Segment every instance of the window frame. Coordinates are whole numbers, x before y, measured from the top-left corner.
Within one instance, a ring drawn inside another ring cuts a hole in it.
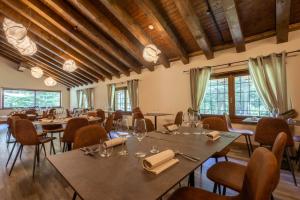
[[[132,111],[130,110],[129,112],[127,109],[127,102],[128,104],[127,100],[128,96],[127,98],[128,89],[127,86],[122,86],[124,87],[116,87],[115,90],[115,94],[117,91],[124,90],[125,90],[125,98],[124,96],[125,100],[125,110],[121,112],[128,113]],[[116,101],[116,95],[114,94],[113,106],[113,110],[116,111],[115,103]]]
[[[1,104],[2,102],[1,108],[0,110],[4,110],[19,109],[35,108],[36,106],[36,92],[54,92],[59,93],[60,98],[59,105],[58,107],[50,107],[53,108],[61,108],[62,104],[62,91],[60,90],[46,90],[30,89],[16,88],[12,88],[4,87],[0,89],[2,89],[1,96]],[[34,92],[34,106],[32,107],[4,107],[4,94],[5,90],[9,90],[26,91],[30,91]],[[39,107],[42,108],[47,108],[45,107]]]
[[[254,117],[252,116],[239,116],[235,114],[235,77],[249,75],[249,71],[245,69],[243,70],[239,70],[228,72],[224,72],[213,74],[212,74],[210,79],[228,78],[228,92],[229,112],[229,116],[232,122],[237,123],[243,123],[243,121],[245,118]],[[202,119],[203,118],[212,117],[220,117],[224,115],[206,114],[201,114]]]

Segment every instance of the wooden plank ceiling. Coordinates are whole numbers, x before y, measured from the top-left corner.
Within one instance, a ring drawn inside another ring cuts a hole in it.
[[[188,63],[191,56],[203,54],[209,59],[213,59],[215,51],[228,48],[235,47],[237,52],[242,52],[246,50],[245,43],[276,35],[277,43],[288,42],[288,32],[300,28],[300,0],[234,0],[100,0],[0,0],[0,24],[7,17],[28,27],[28,35],[37,43],[38,51],[34,56],[23,56],[7,42],[2,29],[0,33],[0,55],[14,62],[23,64],[27,67],[38,66],[42,68],[47,76],[51,76],[59,82],[68,87],[80,86],[114,77],[118,78],[122,74],[129,77],[130,72],[140,73],[143,68],[154,71],[154,64],[145,61],[142,56],[142,52],[145,45],[153,43],[162,51],[158,63],[170,68],[170,61],[181,60],[184,65]],[[68,73],[61,68],[66,58],[75,60],[78,68],[74,73]],[[155,29],[150,29],[148,25],[152,25]]]

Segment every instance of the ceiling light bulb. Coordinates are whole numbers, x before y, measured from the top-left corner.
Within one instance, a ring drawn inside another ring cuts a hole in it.
[[[152,29],[153,31],[154,27],[153,25],[149,25],[148,27],[151,31]]]
[[[51,77],[49,77],[45,79],[44,82],[46,86],[52,87],[56,85],[58,83]]]
[[[67,71],[68,72],[74,72],[77,68],[75,61],[70,59],[71,60],[66,60],[64,64],[63,65],[63,70]]]
[[[33,77],[37,78],[41,78],[43,75],[43,70],[41,68],[37,67],[32,67],[31,69],[31,73]]]

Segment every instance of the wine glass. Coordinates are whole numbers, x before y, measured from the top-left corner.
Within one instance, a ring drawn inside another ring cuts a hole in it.
[[[128,155],[128,153],[126,149],[124,148],[125,146],[125,138],[128,136],[129,128],[128,120],[126,119],[119,119],[118,121],[117,119],[116,127],[117,135],[118,133],[119,137],[124,138],[124,140],[122,144],[122,149],[119,153],[119,155],[123,156]]]
[[[146,123],[144,119],[135,119],[134,124],[133,131],[133,135],[136,137],[139,142],[140,144],[141,142],[146,135],[147,132]],[[136,157],[142,158],[146,156],[146,153],[140,151],[135,153]]]
[[[103,157],[110,157],[112,155],[113,151],[113,147],[107,147],[105,144],[105,142],[109,140],[108,138],[104,139],[100,139],[100,144],[99,148],[100,156]]]

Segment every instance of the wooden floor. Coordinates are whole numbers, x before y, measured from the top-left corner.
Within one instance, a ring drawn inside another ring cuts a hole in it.
[[[8,149],[5,141],[6,129],[5,125],[0,125],[0,200],[20,200],[24,199],[29,200],[47,199],[51,200],[58,199],[63,200],[72,199],[73,190],[69,187],[67,183],[55,170],[48,162],[46,158],[42,155],[40,165],[37,169],[35,180],[32,180],[33,148],[28,147],[24,148],[22,158],[17,160],[16,165],[10,177],[8,175],[8,169],[5,168],[5,164],[8,156],[8,153],[12,145]],[[300,200],[300,187],[295,187],[292,181],[292,177],[288,171],[282,170],[281,173],[281,180],[274,194],[276,200]],[[196,172],[196,186],[212,191],[213,183],[207,179],[205,175],[208,168],[215,163],[213,160],[208,160],[204,165],[204,169],[202,175],[198,169]],[[248,159],[245,150],[234,147],[230,153],[230,160],[239,163],[245,164]],[[297,180],[300,184],[300,173],[297,171]],[[228,191],[228,195],[235,195],[234,191]],[[56,148],[59,152],[60,147],[56,140]],[[182,185],[186,185],[186,181],[183,181]],[[49,150],[49,146],[47,146],[47,150]]]

